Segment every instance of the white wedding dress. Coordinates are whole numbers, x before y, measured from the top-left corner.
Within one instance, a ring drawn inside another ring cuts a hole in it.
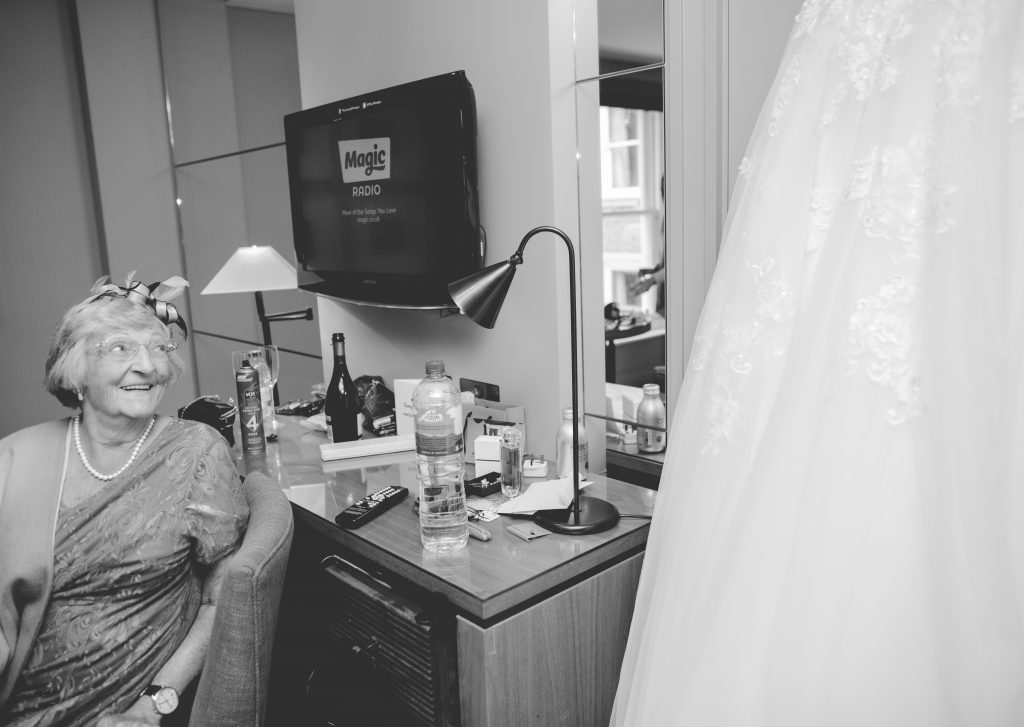
[[[718,263],[678,403],[611,723],[628,727],[1018,727],[1024,725],[1024,123],[1024,0],[807,0],[798,16],[778,74],[743,162]]]

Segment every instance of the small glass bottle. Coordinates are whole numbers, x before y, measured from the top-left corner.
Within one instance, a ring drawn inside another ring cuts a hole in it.
[[[572,462],[573,420],[573,410],[570,406],[562,409],[562,421],[556,437],[556,465],[559,478],[572,478]],[[587,477],[589,465],[589,457],[587,437],[582,417],[577,420],[578,434],[578,443],[579,473],[581,479]]]
[[[500,446],[501,490],[503,495],[511,499],[523,493],[523,466],[522,433],[514,427],[503,427],[502,432]]]
[[[658,384],[651,383],[643,385],[643,398],[638,405],[636,418],[638,427],[638,450],[647,453],[656,453],[663,452],[666,447],[666,432],[648,428],[645,424],[657,427],[663,430],[666,425],[666,407],[660,396],[660,388]]]

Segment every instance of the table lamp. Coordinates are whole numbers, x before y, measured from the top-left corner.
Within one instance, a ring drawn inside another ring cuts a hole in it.
[[[286,320],[313,320],[313,311],[311,307],[302,310],[271,314],[266,314],[262,291],[297,289],[297,274],[295,268],[274,248],[267,244],[238,247],[231,256],[201,292],[201,295],[254,292],[258,318],[260,322],[265,346],[272,344],[270,322]],[[278,392],[276,382],[273,388],[274,405],[278,404]]]
[[[578,455],[579,437],[578,419],[579,415],[578,390],[576,287],[575,256],[572,242],[566,233],[556,227],[540,226],[529,231],[522,240],[516,252],[506,261],[495,264],[449,284],[448,289],[453,300],[461,312],[485,328],[493,328],[515,273],[517,266],[523,263],[523,251],[528,241],[540,232],[551,232],[565,242],[569,257],[570,331],[572,403],[573,411],[573,500],[570,508],[538,511],[533,517],[537,523],[554,532],[578,535],[599,532],[615,526],[619,519],[619,513],[613,504],[595,497],[580,495],[579,459]]]
[[[228,260],[201,292],[202,295],[215,294],[252,292],[255,296],[257,312],[265,344],[272,345],[270,322],[285,320],[313,319],[312,308],[284,313],[266,314],[262,292],[269,290],[297,289],[297,274],[295,268],[274,248],[266,244],[238,247]]]

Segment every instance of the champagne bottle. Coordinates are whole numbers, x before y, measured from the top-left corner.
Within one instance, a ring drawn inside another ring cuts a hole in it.
[[[361,408],[358,393],[347,366],[344,333],[335,333],[331,336],[334,355],[334,365],[331,379],[327,389],[324,409],[327,427],[333,442],[351,441],[359,438],[358,417]]]

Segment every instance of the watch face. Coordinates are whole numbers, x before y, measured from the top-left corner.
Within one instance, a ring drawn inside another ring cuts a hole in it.
[[[170,687],[164,687],[150,695],[154,702],[157,712],[163,715],[172,713],[178,707],[178,696],[176,690]]]

